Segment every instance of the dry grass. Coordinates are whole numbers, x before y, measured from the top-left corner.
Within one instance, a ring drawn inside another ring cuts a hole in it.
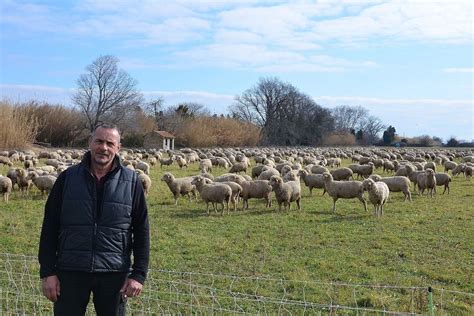
[[[22,108],[14,105],[6,101],[0,101],[0,120],[0,148],[4,149],[19,148],[27,148],[35,139],[39,125],[37,120],[31,116]]]

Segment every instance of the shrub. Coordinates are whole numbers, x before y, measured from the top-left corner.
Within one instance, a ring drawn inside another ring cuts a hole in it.
[[[333,133],[328,136],[324,143],[328,146],[351,146],[356,144],[356,137],[352,134],[348,132],[342,132],[338,133]]]
[[[177,142],[190,147],[212,147],[216,146],[225,147],[252,146],[256,146],[260,139],[260,129],[254,125],[237,120],[223,117],[196,117],[198,118],[189,119],[185,121],[180,130],[176,131]]]

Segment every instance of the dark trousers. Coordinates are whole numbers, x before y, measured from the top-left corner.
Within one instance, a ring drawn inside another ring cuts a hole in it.
[[[121,315],[125,315],[125,302],[122,298],[120,290],[124,283],[127,273],[92,273],[72,271],[59,271],[58,276],[60,283],[60,295],[57,301],[54,305],[54,315],[62,315],[66,316],[77,315],[85,315],[91,292],[93,293],[93,302],[97,316]]]

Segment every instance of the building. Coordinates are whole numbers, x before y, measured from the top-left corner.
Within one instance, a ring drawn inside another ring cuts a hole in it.
[[[174,150],[174,146],[175,136],[170,133],[166,131],[152,131],[144,136],[144,147],[147,148],[154,148],[159,149],[161,148],[165,150]]]

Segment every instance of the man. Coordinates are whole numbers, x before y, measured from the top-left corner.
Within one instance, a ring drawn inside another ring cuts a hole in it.
[[[124,313],[126,298],[139,295],[147,274],[149,255],[149,228],[147,207],[142,186],[135,172],[123,166],[117,154],[121,147],[119,129],[114,125],[102,124],[95,129],[90,139],[89,150],[79,164],[69,168],[60,174],[46,202],[44,218],[39,248],[40,276],[42,280],[43,294],[54,303],[54,315],[84,315],[92,291],[94,304],[97,315],[118,315]],[[131,259],[132,250],[134,259],[132,266]]]

